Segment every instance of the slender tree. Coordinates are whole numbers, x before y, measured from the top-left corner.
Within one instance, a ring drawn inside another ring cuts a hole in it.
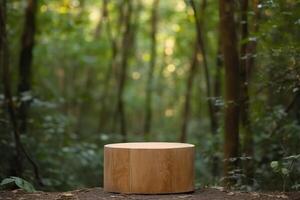
[[[108,0],[103,0],[102,5],[100,9],[100,16],[101,16],[98,22],[93,34],[93,38],[96,44],[97,43],[102,42],[103,36],[103,32],[106,30],[103,30],[103,26],[107,24],[108,18]],[[107,114],[106,104],[107,93],[109,89],[108,87],[110,78],[109,76],[108,79],[106,74],[105,79],[101,85],[102,86],[101,88],[104,94],[101,99],[102,107],[101,105],[100,118],[99,131],[102,131],[102,125],[108,117],[101,117],[105,114]],[[84,123],[83,113],[88,111],[89,106],[88,102],[85,98],[79,105],[78,110],[76,131],[81,131]],[[94,75],[94,69],[90,67],[86,70],[86,76],[84,90],[82,91],[81,96],[88,96],[89,94],[89,88],[93,85]],[[85,8],[81,8],[82,11]],[[110,70],[110,65],[108,67]]]
[[[230,171],[233,170],[237,161],[239,145],[239,59],[237,47],[237,37],[235,29],[234,10],[234,0],[220,0],[219,3],[220,21],[222,42],[222,52],[224,57],[225,75],[225,111],[224,134],[224,176],[228,177]],[[232,180],[226,178],[226,186],[230,186]],[[233,158],[235,158],[235,162],[231,162]]]
[[[241,1],[241,42],[242,40],[240,51],[240,62],[241,86],[241,90],[240,94],[241,98],[240,110],[241,118],[241,123],[244,128],[247,129],[249,128],[249,122],[250,124],[249,118],[249,114],[248,109],[249,105],[248,82],[248,71],[247,66],[248,56],[247,51],[248,43],[247,41],[249,33],[248,32],[248,0],[245,0]],[[245,130],[247,133],[248,135],[248,130]]]
[[[206,3],[204,3],[203,2],[201,11],[202,15],[202,18],[201,18],[197,8],[194,0],[191,0],[191,5],[193,9],[194,13],[195,22],[195,26],[197,33],[197,41],[202,54],[203,60],[204,73],[205,77],[206,89],[206,94],[209,112],[210,120],[211,132],[214,136],[217,132],[217,127],[216,116],[214,111],[214,107],[212,99],[211,90],[211,82],[210,77],[209,68],[207,60],[206,49],[204,42],[203,23],[203,14],[205,10]],[[202,1],[205,2],[207,1]]]
[[[219,117],[221,109],[217,102],[218,102],[222,94],[222,84],[222,72],[223,64],[221,50],[221,40],[219,35],[218,40],[217,54],[216,58],[214,79],[213,90],[213,108],[215,120],[215,130],[217,134],[220,125],[219,124]],[[218,177],[220,173],[219,166],[220,159],[218,155],[214,153],[212,160],[212,175],[214,178]],[[216,137],[213,140],[213,145],[214,149],[218,149],[219,147],[219,143]]]
[[[108,14],[108,10],[107,6],[108,4],[108,0],[103,0],[102,3],[102,8],[100,10],[100,20],[99,20],[94,33],[94,37],[95,39],[100,38],[103,31],[102,30],[103,25],[104,23],[107,19]]]
[[[15,169],[12,170],[15,175],[20,176],[22,176],[23,171],[22,158],[22,152],[20,146],[20,136],[18,131],[17,122],[14,103],[12,99],[11,89],[10,82],[11,82],[10,77],[8,61],[9,61],[8,56],[7,38],[6,23],[6,0],[1,0],[0,9],[0,44],[0,62],[3,86],[5,98],[5,105],[9,115],[13,130],[15,142],[16,155],[15,156]]]
[[[249,90],[251,73],[255,65],[256,44],[256,40],[252,41],[248,41],[249,33],[249,29],[251,28],[251,32],[256,33],[258,30],[258,26],[257,21],[259,17],[258,4],[258,0],[253,0],[251,5],[254,12],[255,13],[252,19],[251,27],[249,26],[248,14],[249,4],[249,0],[241,1],[241,18],[242,22],[241,31],[241,39],[242,41],[240,53],[241,61],[240,60],[241,68],[240,66],[241,74],[241,106],[240,110],[241,116],[241,125],[243,129],[244,133],[243,144],[243,152],[246,156],[252,158],[245,161],[244,165],[244,169],[250,183],[252,183],[254,172],[254,165],[253,160],[254,154],[253,139],[253,135],[251,127],[250,114],[249,112],[250,108],[250,101]]]
[[[249,75],[249,79],[255,66],[255,60],[257,41],[255,40],[253,40],[248,42],[247,53],[248,53],[247,66],[247,71]],[[254,15],[252,19],[252,22],[249,27],[250,28],[252,33],[256,34],[259,30],[259,24],[258,24],[260,17],[260,11],[258,7],[260,0],[251,0],[251,7],[254,12]]]
[[[122,48],[120,65],[119,72],[118,92],[117,97],[117,110],[116,114],[118,115],[120,127],[120,132],[122,136],[122,140],[125,141],[127,140],[127,132],[125,115],[124,98],[124,89],[126,84],[127,74],[128,63],[133,36],[132,27],[132,2],[128,0],[125,1],[126,10],[124,18],[125,28],[122,38]]]
[[[148,75],[146,89],[146,94],[145,111],[145,115],[144,132],[145,136],[149,136],[151,130],[152,116],[152,103],[153,83],[153,76],[154,70],[156,63],[156,48],[157,44],[156,39],[157,30],[158,16],[158,10],[159,0],[154,0],[151,12],[151,41],[150,56],[151,54],[150,64],[148,72]]]
[[[193,82],[197,68],[198,63],[197,56],[199,52],[199,45],[196,43],[191,61],[187,79],[186,82],[186,90],[184,102],[183,112],[182,121],[181,132],[180,139],[179,137],[180,142],[186,142],[187,136],[187,130],[190,112],[190,101],[192,93],[193,83]]]
[[[204,41],[204,34],[203,30],[204,26],[204,15],[207,3],[206,0],[203,0],[202,3],[200,10],[200,14],[196,6],[195,1],[193,0],[191,2],[192,9],[193,7],[195,22],[195,26],[197,33],[197,41],[201,51],[203,59],[203,63],[205,79],[206,87],[206,96],[208,105],[208,109],[210,120],[210,126],[212,135],[215,137],[217,133],[218,127],[218,122],[217,115],[218,109],[214,104],[213,102],[212,89],[210,77],[210,73],[208,64],[207,60],[206,49]],[[218,173],[218,159],[215,155],[212,160],[212,173],[213,177],[216,177]],[[218,79],[216,83],[218,84],[220,83],[220,79]],[[220,71],[218,67],[217,72],[217,73],[221,72]],[[217,86],[217,90],[221,87]],[[216,77],[219,78],[221,77]]]
[[[214,97],[217,98],[221,97],[221,90],[222,74],[223,62],[221,50],[221,37],[219,34],[218,43],[217,53],[216,60],[216,72],[214,78]],[[219,112],[220,111],[220,107],[218,106],[214,106],[216,114],[217,116]],[[218,120],[217,122],[217,128],[219,127]]]
[[[107,104],[112,102],[108,102],[108,96],[112,96],[111,85],[112,84],[118,81],[118,72],[117,68],[119,61],[119,55],[121,51],[121,42],[120,40],[122,35],[120,34],[113,34],[112,26],[111,21],[111,16],[109,10],[110,9],[106,9],[105,26],[106,34],[110,44],[111,50],[111,57],[109,62],[108,67],[105,73],[105,77],[102,90],[104,94],[103,93],[102,104],[100,114],[100,119],[99,128],[100,132],[103,128],[105,123],[108,119]],[[125,6],[123,6],[123,3],[120,3],[118,7],[118,13],[117,28],[116,32],[119,33],[124,26],[124,22],[123,18],[125,10]],[[114,130],[117,118],[115,117],[111,120],[111,127],[114,132]],[[114,117],[117,114],[115,113],[114,113]],[[117,81],[112,81],[112,80],[116,80]],[[106,5],[107,7],[107,4],[103,4]]]
[[[30,101],[25,101],[22,97],[25,93],[31,91],[31,68],[33,56],[34,41],[36,26],[35,18],[37,10],[37,0],[27,0],[27,6],[25,12],[25,19],[21,41],[21,48],[19,60],[19,76],[18,91],[21,102],[18,112],[20,123],[20,128],[22,131],[22,133],[26,133],[27,129],[27,124],[28,112]]]
[[[15,158],[15,162],[12,170],[14,175],[21,177],[23,173],[24,169],[23,164],[23,155],[28,161],[32,165],[35,177],[39,185],[43,185],[40,177],[39,170],[37,165],[27,152],[24,147],[21,141],[20,134],[21,132],[19,127],[17,118],[15,105],[12,97],[11,86],[11,82],[9,64],[9,57],[7,37],[6,24],[6,0],[1,0],[0,3],[0,63],[2,78],[4,92],[5,102],[5,106],[8,112],[9,117],[13,132],[15,147],[16,153]]]
[[[249,34],[248,27],[248,0],[242,0],[241,3],[241,37],[240,60],[240,82],[241,80],[240,95],[241,100],[240,103],[240,116],[241,116],[240,120],[241,126],[243,133],[244,138],[244,142],[246,142],[249,144],[243,143],[243,150],[244,156],[250,157],[252,159],[253,153],[253,147],[252,149],[253,139],[251,129],[250,119],[249,114],[249,93],[248,89],[249,83],[249,72],[247,64],[248,62],[248,38]],[[246,173],[248,178],[252,178],[253,174],[252,169],[250,169],[250,163],[252,163],[252,160],[247,160],[243,163],[247,166]],[[244,148],[247,146],[247,149]]]

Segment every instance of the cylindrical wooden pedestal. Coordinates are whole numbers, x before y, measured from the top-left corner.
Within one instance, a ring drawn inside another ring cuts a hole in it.
[[[180,193],[185,192],[190,192],[194,190],[194,145],[181,143],[149,142],[142,142],[138,143],[125,143],[109,144],[104,146],[104,190],[110,192],[145,194]]]

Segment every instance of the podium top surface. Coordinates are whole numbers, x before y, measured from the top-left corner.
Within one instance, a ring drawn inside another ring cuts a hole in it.
[[[112,148],[131,149],[169,149],[186,148],[191,148],[195,146],[193,144],[183,143],[164,142],[132,142],[130,143],[117,143],[104,145],[104,147],[108,148]]]

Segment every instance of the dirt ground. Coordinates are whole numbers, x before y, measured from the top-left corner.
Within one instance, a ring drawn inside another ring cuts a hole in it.
[[[91,188],[89,189],[83,189],[67,192],[43,192],[27,193],[21,190],[5,191],[0,191],[0,200],[123,200],[127,199],[136,200],[152,200],[156,199],[169,200],[217,200],[225,199],[230,200],[259,200],[257,199],[266,200],[275,200],[277,199],[282,200],[289,199],[296,200],[300,200],[300,192],[285,193],[277,192],[268,193],[248,192],[226,191],[221,188],[209,188],[196,190],[195,192],[186,194],[159,195],[133,195],[117,194],[104,192],[102,188]]]

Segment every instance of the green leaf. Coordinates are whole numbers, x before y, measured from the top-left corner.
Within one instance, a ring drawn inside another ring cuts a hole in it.
[[[25,180],[21,178],[12,176],[13,177],[7,178],[3,180],[2,181],[0,185],[4,185],[14,182],[16,185],[17,186],[22,189],[28,192],[34,192],[36,191],[32,184]]]
[[[15,183],[19,188],[23,189],[28,192],[34,192],[36,191],[32,184],[25,180],[18,177],[14,177],[15,179]]]
[[[1,185],[5,185],[11,183],[15,181],[13,178],[6,178],[2,180],[0,184]]]
[[[289,160],[295,160],[300,159],[300,154],[296,155],[292,155],[284,158],[284,159]]]
[[[300,189],[300,184],[296,184],[292,186],[292,188],[297,190]]]
[[[287,175],[289,174],[289,170],[286,168],[282,168],[281,170],[282,174]]]
[[[23,180],[23,179],[16,177],[15,178],[15,183],[18,187],[23,189],[25,184]]]
[[[279,164],[278,165],[278,161],[272,161],[270,165],[272,169],[273,168],[274,169],[278,168]]]

